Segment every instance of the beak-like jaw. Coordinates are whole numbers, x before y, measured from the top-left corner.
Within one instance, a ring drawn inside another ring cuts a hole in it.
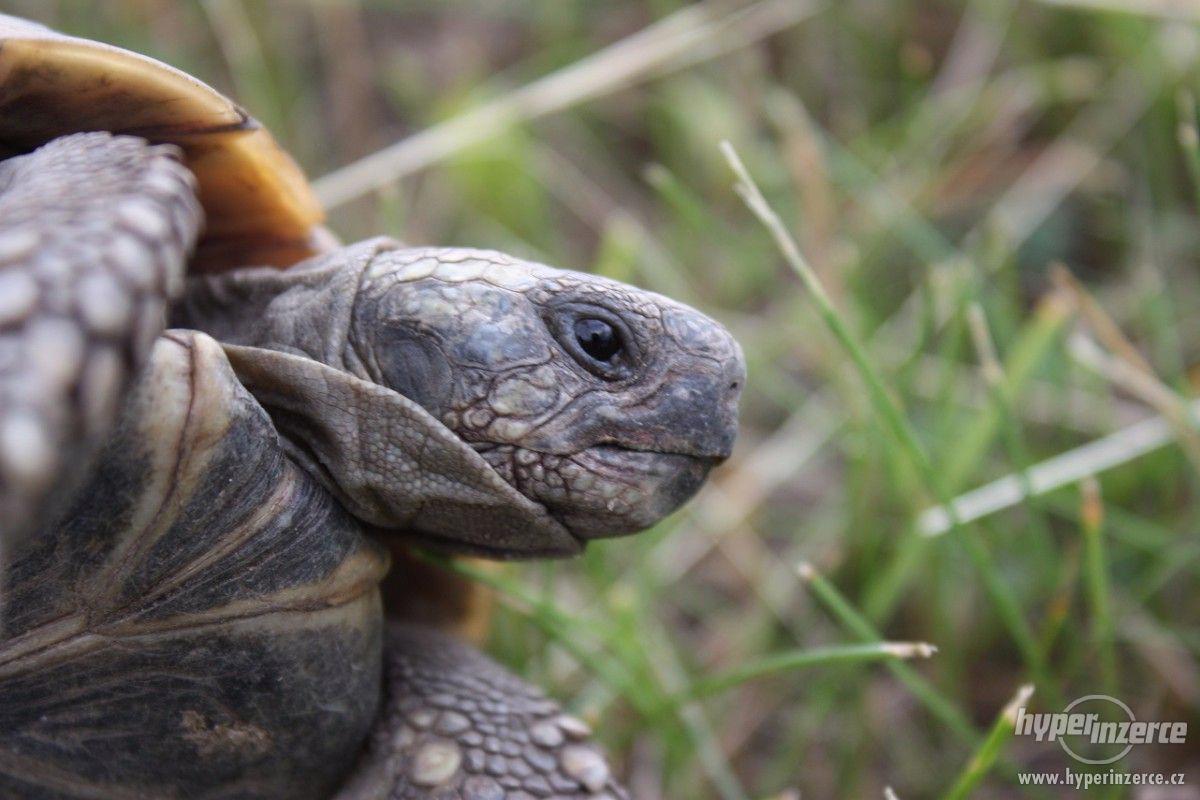
[[[730,457],[737,434],[739,397],[745,378],[744,364],[739,351],[717,370],[709,368],[705,371],[680,371],[669,374],[651,397],[631,408],[601,408],[592,420],[598,437],[611,444],[628,449],[683,455],[718,462]]]
[[[598,477],[594,485],[595,495],[581,500],[578,496],[570,505],[547,504],[550,511],[581,541],[627,535],[647,529],[680,507],[698,491],[718,459],[678,454],[636,451],[600,445],[577,455],[577,461],[588,465]]]
[[[625,535],[644,530],[679,508],[699,490],[712,468],[730,456],[736,436],[738,399],[746,377],[744,363],[735,345],[731,357],[715,368],[711,358],[700,364],[682,364],[643,399],[626,407],[604,406],[570,419],[571,432],[582,437],[582,447],[503,447],[481,453],[515,488],[541,505],[580,541]]]
[[[683,505],[701,488],[711,469],[729,457],[736,441],[740,392],[745,382],[745,365],[739,346],[730,338],[730,354],[715,370],[710,360],[700,369],[684,370],[663,383],[653,401],[621,414],[600,415],[606,424],[608,447],[592,447],[582,455],[598,473],[616,474],[616,467],[623,471],[627,487],[591,515],[575,513],[564,523],[576,536],[587,539],[628,534],[648,528]]]

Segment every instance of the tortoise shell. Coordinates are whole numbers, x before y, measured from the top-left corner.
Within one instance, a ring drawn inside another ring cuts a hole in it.
[[[201,81],[155,59],[106,44],[64,35],[39,24],[0,14],[0,141],[9,151],[25,152],[63,135],[93,130],[138,136],[152,142],[174,144],[183,150],[184,163],[197,179],[199,199],[205,211],[206,228],[190,267],[203,273],[248,264],[286,266],[330,248],[336,242],[322,225],[325,216],[301,169],[260,124],[235,103]]]
[[[285,458],[268,416],[235,379],[219,345],[204,334],[174,330],[158,339],[142,380],[136,383],[97,470],[58,520],[18,548],[5,576],[5,609],[0,628],[0,797],[327,797],[366,736],[378,708],[382,617],[377,586],[387,565],[384,553],[311,477]]]

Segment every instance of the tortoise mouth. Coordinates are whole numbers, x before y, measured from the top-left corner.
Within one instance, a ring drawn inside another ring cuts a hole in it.
[[[554,454],[511,445],[478,446],[479,452],[498,474],[520,493],[541,506],[579,542],[581,551],[589,540],[628,535],[647,529],[678,508],[698,491],[712,468],[724,460],[722,455],[702,455],[644,449],[603,442],[566,455]]]

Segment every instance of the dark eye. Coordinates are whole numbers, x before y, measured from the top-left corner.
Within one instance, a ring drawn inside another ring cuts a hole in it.
[[[575,321],[573,331],[578,344],[587,355],[600,362],[608,362],[623,350],[623,346],[620,336],[610,323],[596,318],[586,317]]]

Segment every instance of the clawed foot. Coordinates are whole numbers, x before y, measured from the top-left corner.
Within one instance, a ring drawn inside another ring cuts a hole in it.
[[[591,732],[584,722],[562,713],[558,704],[468,645],[448,635],[419,627],[396,625],[390,629],[386,646],[386,697],[382,715],[362,764],[336,800],[529,800],[533,798],[589,798],[593,800],[629,798],[627,794],[613,779],[605,759],[589,740]]]

